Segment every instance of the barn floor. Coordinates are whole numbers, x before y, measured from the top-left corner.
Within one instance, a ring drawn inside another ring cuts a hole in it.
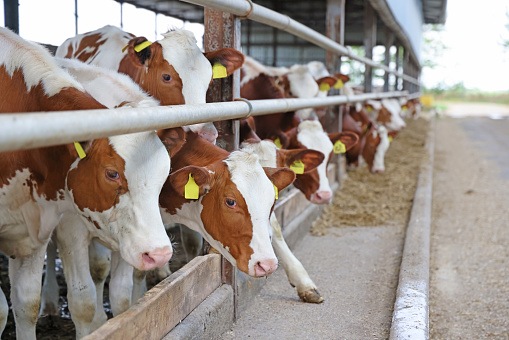
[[[509,256],[509,216],[506,208],[509,197],[509,162],[506,157],[509,144],[509,119],[499,119],[509,116],[509,108],[496,106],[450,106],[451,117],[441,117],[436,120],[430,279],[430,339],[509,339],[509,275],[507,263]],[[405,227],[399,225],[381,226],[375,227],[356,227],[330,228],[325,236],[318,237],[307,235],[298,245],[295,254],[303,263],[325,299],[321,305],[309,305],[300,302],[294,290],[288,283],[283,270],[278,270],[268,281],[249,309],[237,321],[231,330],[223,335],[222,340],[243,339],[387,339],[389,335]]]

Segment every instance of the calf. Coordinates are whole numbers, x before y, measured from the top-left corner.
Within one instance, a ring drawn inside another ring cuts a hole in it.
[[[163,39],[150,44],[145,37],[137,37],[114,26],[106,26],[97,30],[78,35],[65,41],[56,51],[56,56],[61,57],[78,59],[84,62],[114,70],[128,75],[150,95],[160,101],[161,105],[194,104],[201,104],[206,102],[206,92],[213,77],[223,77],[231,74],[242,65],[244,58],[243,54],[231,48],[225,48],[203,54],[196,44],[196,40],[192,32],[181,29],[175,29],[164,34]],[[214,142],[217,137],[217,131],[212,123],[194,125],[190,127],[192,131],[197,132],[209,141]],[[213,72],[213,65],[220,70],[220,72]]]
[[[305,194],[306,198],[315,204],[325,204],[330,202],[332,198],[332,193],[327,176],[327,165],[333,149],[333,143],[340,141],[345,144],[347,149],[351,148],[358,140],[358,136],[350,132],[338,133],[327,135],[318,121],[314,120],[302,121],[295,112],[286,112],[254,117],[248,121],[255,132],[262,139],[271,139],[277,142],[281,147],[286,149],[307,148],[322,152],[325,156],[325,161],[315,169],[305,174],[298,175],[294,185]],[[277,79],[271,75],[270,69],[246,56],[246,63],[242,66],[241,96],[248,99],[277,99],[286,97],[285,90],[288,86],[281,87],[276,84]]]
[[[400,115],[401,107],[397,99],[383,99],[380,101],[372,100],[368,100],[366,104],[366,108],[368,109],[368,114],[372,120],[380,125],[385,126],[391,135],[395,137],[400,130],[406,126],[406,124]]]
[[[84,227],[120,253],[124,260],[142,271],[166,264],[172,254],[171,243],[166,235],[157,206],[157,198],[169,171],[170,164],[167,152],[154,132],[147,132],[58,146],[0,153],[0,232],[0,250],[10,257],[9,274],[11,282],[11,297],[16,325],[17,337],[21,339],[35,339],[35,326],[39,308],[41,280],[45,249],[51,235],[63,214],[68,213],[78,215]],[[15,112],[94,109],[106,108],[85,92],[81,85],[56,65],[49,53],[38,45],[27,42],[7,29],[0,28],[0,43],[3,52],[0,57],[0,112]],[[4,296],[1,305],[2,330],[9,310]],[[74,231],[79,234],[84,230],[79,228]]]
[[[358,111],[356,107],[348,107],[343,115],[342,125],[344,131],[349,131],[357,133],[360,138],[359,143],[346,152],[347,167],[351,170],[357,168],[359,164],[359,156],[362,156],[371,172],[376,173],[385,171],[384,160],[385,154],[389,146],[389,140],[386,127],[382,126],[377,127],[362,109]]]

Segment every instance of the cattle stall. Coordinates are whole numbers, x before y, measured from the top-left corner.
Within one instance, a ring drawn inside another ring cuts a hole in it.
[[[103,110],[75,112],[71,115],[65,112],[42,114],[8,114],[0,116],[0,152],[67,143],[79,140],[214,121],[220,133],[218,145],[230,151],[239,147],[239,126],[238,119],[277,112],[286,112],[307,107],[330,106],[326,126],[331,127],[329,132],[342,131],[339,104],[361,102],[372,99],[407,97],[411,99],[420,96],[418,76],[420,68],[416,52],[400,27],[393,31],[395,19],[390,17],[390,9],[385,1],[362,1],[332,0],[316,2],[326,13],[327,20],[310,29],[289,15],[277,12],[288,10],[289,2],[256,1],[188,0],[175,6],[171,11],[187,9],[188,13],[202,12],[202,16],[194,15],[194,20],[203,22],[205,26],[204,47],[208,51],[223,47],[232,47],[258,57],[264,63],[280,66],[289,65],[298,61],[283,58],[278,64],[281,55],[309,56],[299,61],[323,59],[331,73],[339,71],[344,60],[355,60],[365,65],[364,89],[366,94],[353,96],[335,95],[319,99],[247,100],[239,98],[240,72],[226,79],[213,81],[208,94],[208,105],[123,109],[123,120],[113,120],[110,113]],[[228,308],[222,312],[226,327],[241,314],[264,283],[263,279],[253,279],[231,266],[227,260],[216,254],[210,254],[195,259],[152,289],[125,313],[109,321],[86,339],[123,338],[137,338],[156,339],[178,337],[182,330],[174,328],[207,299],[221,299]],[[311,204],[295,189],[290,189],[277,202],[275,210],[289,245],[293,245],[307,229],[302,227],[319,216],[321,208]],[[360,10],[363,15],[362,40],[367,49],[365,56],[358,56],[343,45],[354,44],[356,33],[345,41],[350,9],[353,17]],[[373,61],[368,51],[381,41],[387,46],[397,45],[396,68],[389,68],[390,53],[384,64]],[[337,156],[328,167],[333,189],[339,189],[342,158]],[[372,73],[375,68],[384,71],[383,92],[373,92]],[[164,1],[124,1],[154,10]],[[278,46],[292,46],[292,42],[299,47],[299,53],[279,51]],[[263,42],[260,36],[268,32],[273,36],[270,42]],[[298,11],[292,13],[306,12],[306,8],[298,7]],[[302,7],[306,2],[291,2]],[[328,37],[316,32],[325,30]],[[295,217],[294,211],[303,212]]]

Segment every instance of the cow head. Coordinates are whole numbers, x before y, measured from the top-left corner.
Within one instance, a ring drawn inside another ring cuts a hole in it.
[[[332,199],[332,190],[329,184],[327,173],[327,167],[333,148],[334,142],[341,141],[345,146],[347,151],[358,142],[358,135],[351,132],[346,132],[327,134],[318,121],[302,121],[297,128],[293,129],[288,132],[290,142],[289,149],[298,148],[305,148],[320,151],[325,157],[323,162],[315,169],[306,173],[297,176],[294,185],[305,194],[306,198],[313,203],[320,204],[328,204]]]
[[[185,225],[199,232],[213,247],[221,252],[230,262],[249,275],[257,277],[266,276],[270,274],[277,268],[278,262],[271,245],[271,228],[269,222],[269,218],[275,202],[275,186],[279,192],[292,183],[295,178],[294,172],[285,168],[262,168],[256,155],[243,151],[234,151],[225,159],[219,160],[205,167],[187,166],[180,169],[171,174],[170,183],[178,195],[185,197],[185,187],[191,174],[196,184],[199,188],[199,199],[191,201],[181,207],[178,213],[191,215],[200,220]]]
[[[406,126],[406,124],[400,115],[401,107],[398,101],[393,99],[384,99],[381,101],[369,101],[366,103],[366,107],[372,120],[386,127],[390,131],[399,131]]]
[[[141,270],[146,270],[161,266],[169,260],[172,254],[171,244],[166,234],[159,211],[158,200],[161,189],[168,175],[170,163],[168,154],[155,132],[145,132],[95,140],[83,146],[87,157],[75,161],[68,172],[66,184],[78,214],[87,221],[90,232],[115,250],[120,251],[122,257],[131,265]]]
[[[226,76],[230,75],[237,69],[241,67],[244,60],[243,54],[231,48],[225,48],[203,54],[198,47],[193,33],[187,30],[175,29],[164,34],[162,39],[138,51],[135,49],[148,39],[142,37],[137,37],[130,40],[128,44],[127,54],[129,62],[128,67],[135,67],[139,69],[137,73],[138,77],[135,81],[147,92],[160,101],[161,105],[192,104],[201,104],[206,102],[206,94],[213,77],[213,65],[220,65],[224,67]],[[200,134],[209,141],[214,142],[217,137],[217,131],[212,123],[190,126],[191,130]]]

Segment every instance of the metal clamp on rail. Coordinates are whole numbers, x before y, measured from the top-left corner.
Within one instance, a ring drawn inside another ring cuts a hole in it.
[[[247,114],[244,118],[246,118],[250,117],[253,110],[253,107],[250,101],[244,98],[235,98],[234,101],[242,101],[248,104],[249,108],[249,112]]]
[[[250,7],[250,9],[246,14],[242,16],[240,16],[236,17],[240,20],[244,20],[249,18],[249,17],[252,13],[254,9],[254,5],[252,1],[253,0],[245,0],[249,3]]]

